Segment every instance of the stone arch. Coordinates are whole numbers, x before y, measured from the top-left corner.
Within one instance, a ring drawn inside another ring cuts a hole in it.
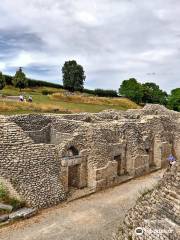
[[[78,155],[83,156],[87,156],[87,149],[86,142],[84,136],[85,135],[76,135],[69,139],[68,139],[61,144],[58,145],[58,153],[60,158],[65,157],[67,156],[67,152],[70,150],[72,156],[76,156]]]
[[[76,147],[72,145],[72,146],[68,148],[67,152],[67,156],[75,156],[79,155],[79,151]]]
[[[60,151],[59,152],[59,156],[61,159],[61,163],[62,181],[66,192],[73,191],[72,188],[76,189],[80,189],[86,187],[87,187],[88,183],[87,182],[88,177],[87,160],[87,153],[85,148],[86,146],[83,141],[82,136],[78,135],[75,136],[73,136],[73,138],[68,141],[66,141],[63,145],[59,146]]]

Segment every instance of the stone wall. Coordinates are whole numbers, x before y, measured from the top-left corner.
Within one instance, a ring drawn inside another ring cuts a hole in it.
[[[42,129],[42,128],[47,126],[53,120],[48,115],[42,114],[24,114],[22,115],[17,115],[8,117],[8,121],[9,120],[12,122],[14,122],[25,131],[34,131]]]
[[[135,111],[130,110],[125,112],[109,110],[94,114],[87,113],[70,115],[66,114],[62,115],[54,114],[31,114],[8,116],[0,116],[0,176],[10,182],[14,188],[29,205],[40,207],[46,207],[57,203],[64,199],[71,189],[73,180],[69,176],[73,176],[76,180],[76,190],[83,187],[89,188],[95,191],[101,190],[111,186],[114,186],[134,177],[139,176],[163,167],[167,166],[167,157],[171,152],[178,158],[180,158],[180,151],[179,147],[180,135],[180,114],[169,110],[161,106],[155,105],[148,105],[142,109]]]
[[[180,238],[180,166],[178,162],[171,170],[167,170],[163,178],[153,190],[145,192],[137,201],[136,205],[128,212],[125,218],[123,225],[118,229],[120,229],[115,239],[118,240],[151,240],[160,240],[158,239],[167,240],[176,240]],[[137,235],[137,228],[141,229],[141,235]]]
[[[56,204],[65,199],[65,195],[64,188],[60,180],[60,161],[56,149],[53,145],[36,144],[29,145],[25,144],[21,145],[9,145],[5,144],[0,146],[0,176],[6,179],[13,185],[15,189],[20,195],[22,199],[26,200],[27,204],[31,206],[46,207]]]
[[[34,142],[35,143],[43,143],[50,144],[51,142],[51,126],[49,123],[48,125],[40,129],[41,130],[25,131],[25,132]]]

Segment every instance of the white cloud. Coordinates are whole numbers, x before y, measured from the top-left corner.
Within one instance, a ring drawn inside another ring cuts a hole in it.
[[[33,76],[54,81],[60,79],[60,70],[65,60],[71,59],[75,59],[84,66],[87,76],[86,87],[101,87],[103,81],[103,86],[109,88],[118,88],[122,80],[131,77],[137,77],[141,81],[153,81],[161,85],[161,87],[168,90],[179,86],[179,80],[180,72],[179,68],[180,50],[180,30],[179,26],[180,14],[180,2],[177,0],[154,0],[150,1],[138,0],[97,0],[99,1],[71,0],[5,0],[1,2],[0,11],[0,29],[1,33],[0,38],[0,69],[7,72],[9,68],[21,66],[25,67],[30,75]],[[155,72],[156,74],[151,76],[146,73]]]
[[[28,52],[23,51],[21,52],[20,52],[18,56],[14,59],[12,59],[9,63],[10,66],[13,67],[17,67],[21,66],[22,67],[27,67],[29,65],[33,63],[33,59],[30,52],[29,54]]]
[[[6,67],[6,64],[4,62],[0,62],[0,71],[4,71]]]

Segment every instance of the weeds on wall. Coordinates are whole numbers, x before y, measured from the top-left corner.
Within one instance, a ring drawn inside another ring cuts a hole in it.
[[[0,183],[0,202],[2,203],[11,205],[13,208],[13,210],[17,210],[25,206],[25,202],[23,201],[21,201],[15,198],[10,196],[8,191],[2,183]],[[6,212],[8,212],[1,209],[0,210],[0,214],[2,214]]]

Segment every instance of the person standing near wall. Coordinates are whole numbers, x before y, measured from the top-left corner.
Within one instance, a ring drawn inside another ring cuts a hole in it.
[[[171,153],[167,159],[169,163],[169,167],[171,167],[176,163],[176,159]]]

